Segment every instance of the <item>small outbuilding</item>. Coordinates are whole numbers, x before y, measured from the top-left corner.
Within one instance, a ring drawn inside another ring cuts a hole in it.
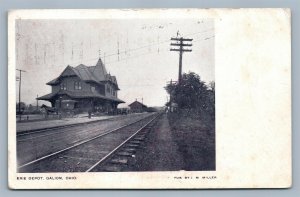
[[[136,100],[137,101],[132,102],[134,103],[129,104],[129,105],[131,112],[135,113],[139,113],[147,111],[147,106],[142,103],[141,103]]]

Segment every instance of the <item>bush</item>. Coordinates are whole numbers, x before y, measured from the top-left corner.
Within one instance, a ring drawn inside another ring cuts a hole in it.
[[[214,82],[211,82],[208,87],[203,80],[201,82],[200,76],[193,72],[189,72],[188,74],[184,73],[182,79],[180,83],[172,83],[167,85],[166,90],[170,95],[170,102],[166,104],[169,105],[172,103],[176,103],[179,111],[192,111],[200,116],[209,115],[214,120],[215,108],[215,93]]]

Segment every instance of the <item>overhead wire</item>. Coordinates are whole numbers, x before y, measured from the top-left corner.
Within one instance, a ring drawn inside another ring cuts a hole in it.
[[[105,64],[110,64],[117,63],[119,62],[128,60],[137,58],[143,56],[151,54],[157,53],[157,51],[150,51],[152,52],[148,52],[132,56],[128,58],[125,58],[117,60],[111,61],[109,61]],[[193,42],[197,42],[209,40],[209,39],[215,37],[213,36],[209,37],[208,39],[206,38],[197,40],[197,39]],[[162,51],[161,53],[167,52],[170,50],[165,50],[167,51]]]
[[[170,42],[170,39],[162,40],[164,41],[159,41],[159,39],[156,40],[158,41],[154,41],[147,45],[139,46],[141,47],[129,48],[129,50],[126,46],[126,49],[122,50],[119,49],[119,40],[118,43],[118,48],[116,53],[105,53],[105,58],[109,60],[109,57],[118,56],[119,61],[123,61],[126,59],[132,59],[132,57],[131,58],[126,58],[124,59],[120,58],[121,54],[125,54],[126,55],[143,49],[148,48],[155,46],[163,44],[167,42]],[[84,61],[88,61],[95,60],[99,59],[99,57],[89,58],[83,58],[83,42],[80,42],[82,43],[76,44],[72,43],[72,48],[71,52],[72,54],[72,58],[70,58],[74,61],[69,61],[69,65],[70,64],[82,63]],[[210,28],[203,31],[201,31],[185,34],[180,35],[184,37],[209,32],[215,28]],[[55,50],[55,54],[47,54],[48,59],[49,58],[53,57],[54,58],[65,53],[64,51],[60,53],[56,51]],[[50,47],[49,45],[51,45],[55,48],[56,44],[58,46],[60,45],[53,42],[52,43],[40,44],[35,43],[37,44],[35,45],[41,45],[45,46],[46,45]],[[74,51],[79,51],[79,54],[80,58],[76,60],[73,60],[74,56]],[[47,49],[45,47],[44,56],[44,61],[46,64],[46,51]],[[106,61],[106,64],[113,63],[117,62],[115,61]],[[160,48],[158,47],[156,52],[160,54]],[[80,49],[76,49],[75,46],[79,46],[82,48]],[[153,52],[149,52],[142,55],[148,54]],[[193,42],[197,42],[195,38]],[[133,56],[133,57],[137,57],[138,56]]]

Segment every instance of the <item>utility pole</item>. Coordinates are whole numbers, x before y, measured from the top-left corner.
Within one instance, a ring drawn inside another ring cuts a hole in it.
[[[119,43],[119,37],[117,42],[118,52],[117,50],[118,58],[118,62],[120,60],[119,56],[120,56]]]
[[[191,47],[192,45],[191,43],[187,43],[185,42],[190,42],[194,39],[190,39],[181,37],[179,38],[171,38],[171,41],[176,41],[172,43],[169,45],[179,47],[177,48],[171,48],[170,51],[178,51],[179,53],[179,68],[178,83],[180,83],[182,78],[182,58],[183,52],[191,52],[192,50],[193,49],[185,48],[183,47]]]
[[[19,114],[20,112],[19,116],[20,121],[21,119],[21,86],[22,76],[22,72],[27,72],[25,70],[17,69],[15,70],[19,71],[19,107],[18,105],[19,109]]]
[[[36,100],[37,104],[36,105],[36,110],[38,111],[39,106],[38,103],[38,96],[37,94]]]

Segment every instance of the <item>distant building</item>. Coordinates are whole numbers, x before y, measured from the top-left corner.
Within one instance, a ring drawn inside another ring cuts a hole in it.
[[[90,111],[109,112],[117,109],[117,105],[124,102],[118,98],[118,91],[120,90],[115,76],[108,74],[104,65],[100,58],[95,66],[86,66],[81,64],[76,67],[67,66],[61,74],[56,78],[46,84],[52,86],[52,92],[36,99],[41,100],[49,101],[53,107],[59,110],[72,110],[80,112],[85,111]]]
[[[134,103],[129,104],[129,105],[131,112],[136,113],[144,112],[147,111],[147,106],[137,101],[132,102]]]

